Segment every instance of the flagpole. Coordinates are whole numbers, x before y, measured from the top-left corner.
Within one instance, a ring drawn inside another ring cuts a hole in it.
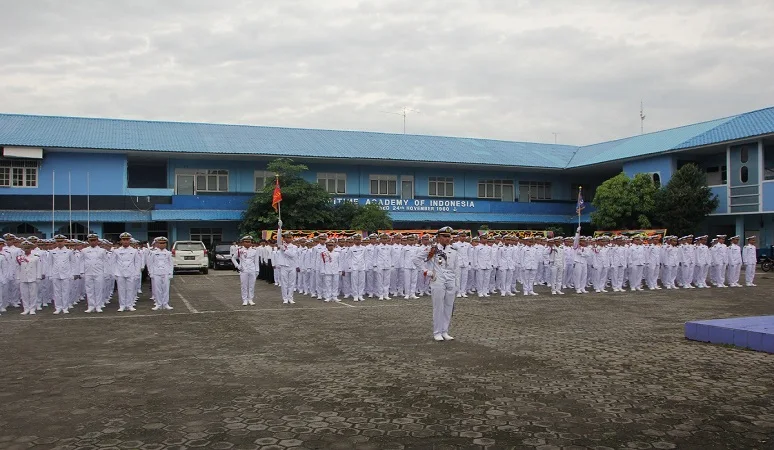
[[[55,170],[52,170],[52,218],[51,216],[52,229],[51,238],[53,238],[55,234],[55,179]]]
[[[583,187],[579,186],[579,195],[577,211],[578,213],[578,226],[580,229],[581,225],[581,210],[580,199],[582,199],[582,188]]]
[[[72,172],[68,171],[68,187],[69,209],[69,239],[72,239],[72,202],[71,179],[71,173]]]
[[[90,172],[87,172],[87,229],[86,231],[88,235],[90,232]]]

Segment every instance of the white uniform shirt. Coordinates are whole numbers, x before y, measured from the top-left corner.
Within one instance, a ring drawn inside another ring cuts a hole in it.
[[[106,269],[107,251],[98,246],[96,247],[88,247],[81,251],[84,268],[84,274],[88,276],[102,276]]]
[[[172,255],[170,251],[166,249],[154,249],[149,252],[147,260],[148,272],[154,276],[173,276],[174,267]]]
[[[50,259],[50,276],[54,279],[68,279],[72,278],[74,274],[79,274],[75,272],[78,264],[72,250],[64,247],[62,248],[55,248],[49,251]]]
[[[28,255],[23,253],[16,257],[16,261],[19,266],[19,271],[18,278],[19,282],[35,282],[41,279],[43,275],[42,265],[38,256],[32,254]]]
[[[141,272],[140,259],[139,253],[137,249],[130,247],[119,247],[113,251],[115,260],[114,269],[114,273],[116,277],[135,278]]]
[[[757,250],[755,246],[751,244],[747,244],[749,245],[745,245],[742,251],[742,260],[745,265],[753,265],[757,264]]]

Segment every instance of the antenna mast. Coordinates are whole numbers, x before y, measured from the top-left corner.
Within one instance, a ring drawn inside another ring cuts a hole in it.
[[[404,106],[400,112],[381,111],[381,112],[391,114],[398,115],[403,117],[403,134],[406,134],[406,119],[408,112],[414,112],[419,113],[420,111],[412,109]]]
[[[640,119],[641,123],[641,134],[644,134],[644,121],[646,117],[644,114],[643,103],[641,99]]]

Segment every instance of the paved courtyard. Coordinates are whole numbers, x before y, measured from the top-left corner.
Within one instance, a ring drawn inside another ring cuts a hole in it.
[[[172,289],[174,311],[153,313],[145,295],[135,313],[117,313],[114,301],[103,315],[87,315],[80,310],[68,316],[3,314],[0,318],[2,385],[0,392],[0,448],[210,448],[215,449],[280,448],[383,449],[509,448],[774,449],[774,355],[687,341],[682,338],[685,320],[774,314],[773,279],[759,275],[757,288],[666,291],[636,293],[469,299],[458,302],[451,330],[457,341],[437,343],[430,339],[430,298],[327,305],[304,296],[293,307],[280,304],[277,288],[259,282],[257,307],[241,307],[237,274],[227,271],[175,276]]]

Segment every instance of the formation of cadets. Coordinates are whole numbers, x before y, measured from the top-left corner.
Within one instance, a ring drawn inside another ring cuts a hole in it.
[[[146,268],[151,279],[153,310],[173,310],[169,303],[169,284],[173,274],[173,264],[171,252],[166,249],[168,241],[165,237],[156,238],[151,247],[143,246],[128,233],[122,233],[119,243],[113,243],[94,234],[88,234],[86,242],[68,239],[60,234],[51,239],[39,239],[35,237],[21,239],[11,234],[5,234],[0,241],[0,313],[6,312],[9,307],[21,308],[23,315],[33,315],[53,304],[53,314],[67,314],[80,302],[86,300],[86,313],[101,313],[117,292],[118,312],[135,311],[138,296],[141,292],[142,271]]]
[[[519,291],[525,295],[538,295],[534,286],[548,286],[552,295],[563,295],[568,288],[581,295],[590,292],[612,292],[676,289],[740,287],[741,268],[745,268],[745,286],[753,286],[757,257],[755,237],[749,237],[743,248],[739,245],[740,236],[719,235],[710,240],[708,236],[616,236],[584,237],[578,232],[575,237],[519,237],[515,235],[495,235],[471,238],[465,231],[453,234],[451,246],[458,256],[455,269],[455,296],[459,298],[474,295],[485,298],[491,295],[514,296]],[[365,239],[361,235],[330,240],[325,233],[312,238],[295,238],[287,232],[276,245],[263,242],[254,251],[257,263],[249,267],[270,267],[274,274],[267,280],[283,287],[283,303],[293,303],[294,292],[328,302],[351,298],[356,302],[371,298],[387,301],[394,297],[413,299],[430,294],[430,279],[423,274],[429,263],[425,257],[434,240],[430,235],[372,234]],[[243,282],[243,304],[253,304],[254,287],[245,289]],[[235,247],[234,253],[243,252],[246,245],[252,246],[252,237],[245,236],[242,247]],[[234,256],[235,267],[239,265],[239,256]]]

